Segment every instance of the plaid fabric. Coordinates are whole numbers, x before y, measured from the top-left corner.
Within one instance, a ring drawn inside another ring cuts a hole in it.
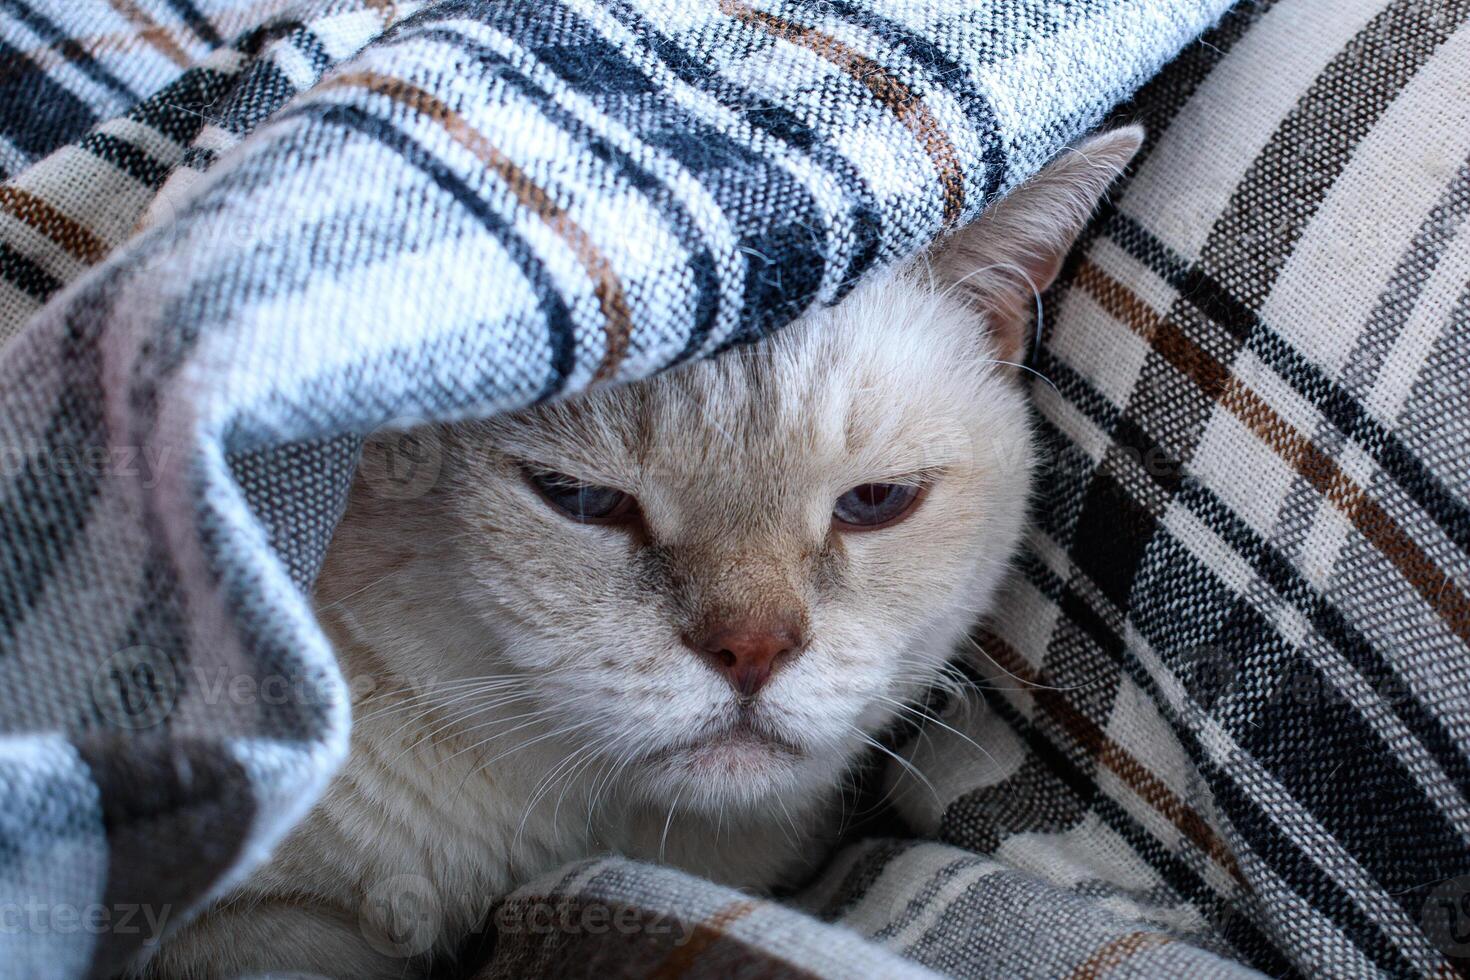
[[[251,4],[221,0],[0,1],[0,165],[13,176],[0,186],[0,901],[0,964],[22,976],[108,974],[165,920],[175,922],[255,865],[318,793],[345,751],[349,694],[303,595],[340,509],[361,434],[384,425],[488,413],[650,371],[767,333],[814,303],[835,303],[865,271],[910,255],[945,227],[970,218],[1088,128],[1222,12],[1226,0],[811,2],[328,0]],[[833,930],[762,905],[724,933],[813,961]],[[697,885],[633,892],[700,913]]]
[[[521,889],[495,909],[490,921],[496,936],[493,954],[476,980],[568,976],[853,977],[934,978],[952,976],[1190,977],[1205,980],[1244,980],[1261,975],[1171,930],[1111,910],[1091,895],[1070,890],[977,853],[934,842],[883,840],[855,845],[841,852],[819,881],[786,905],[759,899],[665,868],[614,858],[578,865]]]
[[[1036,530],[998,615],[976,638],[984,702],[948,721],[976,745],[937,727],[911,746],[911,758],[937,790],[908,785],[898,798],[914,832],[1032,875],[1143,931],[1118,957],[1131,959],[1183,939],[1275,975],[1447,976],[1470,964],[1470,344],[1470,3],[1283,0],[1242,6],[1141,92],[1127,114],[1151,130],[1138,164],[1074,254],[1049,303],[1033,391],[1050,464]],[[1007,908],[1001,882],[931,899],[953,872],[920,858],[933,844],[877,848],[855,860],[867,882],[896,878],[931,918]],[[915,959],[949,969],[954,949],[919,930],[893,942],[891,921],[859,917],[858,928]],[[965,970],[986,975],[1081,970],[1048,947],[1012,961],[980,952]],[[1016,890],[1009,929],[1053,942],[1057,902]],[[831,919],[853,915],[827,900],[818,908]]]
[[[1242,5],[1145,88],[1122,113],[1151,131],[1138,163],[1078,247],[1048,301],[1034,393],[1049,464],[1035,532],[997,616],[975,635],[974,677],[985,693],[941,716],[906,748],[927,786],[896,767],[890,782],[908,837],[867,841],[844,850],[796,902],[812,915],[937,972],[969,976],[1337,976],[1470,975],[1470,251],[1470,2],[1280,0]],[[708,885],[695,940],[665,973],[847,975],[852,939],[810,932],[798,951],[761,949]],[[602,947],[573,925],[528,937],[521,929],[492,962],[492,976],[549,975]],[[668,871],[611,865],[527,889],[514,902],[564,902],[614,893],[645,896]]]

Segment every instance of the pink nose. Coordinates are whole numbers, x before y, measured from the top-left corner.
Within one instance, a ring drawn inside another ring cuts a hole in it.
[[[716,623],[686,641],[717,670],[724,675],[742,697],[752,697],[767,683],[775,668],[793,656],[801,647],[803,640],[800,630],[792,621],[784,619],[774,623],[753,621],[725,622]]]

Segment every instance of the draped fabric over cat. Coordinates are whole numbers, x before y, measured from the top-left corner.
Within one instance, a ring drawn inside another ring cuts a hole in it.
[[[1464,3],[1293,0],[1246,4],[1203,44],[1190,43],[1229,6],[1224,0],[715,2],[448,0],[427,3],[207,0],[6,1],[0,26],[0,554],[0,961],[23,976],[107,975],[148,938],[254,866],[318,793],[344,753],[352,686],[337,670],[304,596],[341,506],[363,432],[488,413],[660,369],[765,334],[974,216],[1186,50],[1138,105],[1164,136],[1073,272],[1037,364],[1058,386],[1037,393],[1060,468],[1012,606],[983,643],[1004,671],[970,731],[996,758],[989,765],[930,732],[912,748],[941,798],[895,794],[913,830],[940,842],[882,841],[847,851],[800,900],[813,915],[648,866],[597,861],[522,891],[495,913],[501,937],[490,970],[509,976],[629,963],[656,971],[1064,973],[1293,971],[1448,973],[1467,883],[1465,608],[1466,519],[1463,320],[1464,135]],[[433,446],[405,444],[401,470],[366,475],[408,495],[433,479]],[[1319,698],[1279,696],[1298,674],[1321,682]],[[1402,103],[1399,125],[1375,143],[1369,134]]]

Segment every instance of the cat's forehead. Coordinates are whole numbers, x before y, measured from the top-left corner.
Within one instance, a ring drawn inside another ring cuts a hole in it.
[[[515,416],[499,427],[502,441],[548,465],[574,467],[582,477],[623,476],[610,468],[633,466],[669,477],[743,474],[752,480],[780,473],[782,478],[838,466],[917,470],[945,451],[945,427],[969,427],[960,417],[981,409],[986,388],[1001,384],[984,365],[983,327],[973,313],[907,279],[895,279],[858,292],[840,307],[813,313],[775,336],[640,382],[604,389]]]

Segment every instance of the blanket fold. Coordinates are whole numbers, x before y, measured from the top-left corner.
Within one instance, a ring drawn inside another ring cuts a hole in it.
[[[121,0],[80,4],[13,0],[0,20],[0,594],[0,904],[29,911],[0,929],[0,959],[25,977],[104,976],[254,867],[311,804],[345,753],[352,699],[306,597],[368,432],[496,412],[647,374],[763,336],[972,218],[1154,78],[1133,111],[1164,136],[1124,209],[1110,209],[1069,269],[1037,365],[1055,386],[1037,397],[1056,475],[1034,547],[976,678],[992,692],[970,730],[1001,759],[993,772],[910,747],[945,797],[898,796],[914,832],[942,842],[873,842],[847,852],[792,906],[750,901],[664,870],[594,861],[512,897],[501,912],[573,895],[690,926],[674,936],[510,932],[487,971],[509,977],[629,956],[673,974],[736,964],[827,976],[856,970],[1102,972],[1447,974],[1465,951],[1451,941],[1469,882],[1465,712],[1436,696],[1431,674],[1463,693],[1465,488],[1451,472],[1465,437],[1429,425],[1409,379],[1375,394],[1369,353],[1344,367],[1294,304],[1311,275],[1290,266],[1323,196],[1397,97],[1463,89],[1464,3],[1360,2],[1316,34],[1312,0],[1243,3],[1202,45],[1191,43],[1227,11],[1227,0],[718,0]],[[1226,458],[1255,459],[1261,443],[1275,454],[1251,474],[1302,511],[1324,502],[1346,525],[1284,512],[1281,529],[1228,489]],[[1387,779],[1358,823],[1318,780],[1289,767],[1291,754]],[[1271,704],[1285,662],[1349,693],[1300,714],[1221,706]],[[1437,253],[1463,215],[1463,188],[1431,160],[1445,202],[1406,255]],[[401,470],[363,475],[408,496],[434,479],[434,446],[408,440]],[[1422,322],[1404,313],[1402,360],[1434,347],[1454,292],[1441,283]],[[1429,850],[1397,842],[1381,816],[1402,804]],[[1405,631],[1382,630],[1364,590],[1403,603]],[[1226,91],[1238,107],[1253,97],[1261,114],[1183,111]],[[1401,301],[1385,290],[1368,335],[1387,336]],[[1376,578],[1333,577],[1337,565],[1336,541]],[[1403,683],[1386,708],[1360,690],[1363,681]],[[1183,646],[1159,622],[1203,615]],[[1069,940],[1032,943],[1049,915]],[[1313,755],[1337,723],[1349,741]],[[1425,382],[1460,392],[1443,365]]]

